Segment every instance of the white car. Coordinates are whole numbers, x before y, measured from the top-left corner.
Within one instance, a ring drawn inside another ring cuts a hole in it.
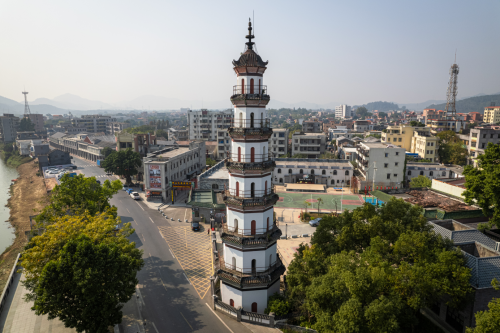
[[[131,192],[130,195],[134,200],[140,200],[140,197],[138,192]]]

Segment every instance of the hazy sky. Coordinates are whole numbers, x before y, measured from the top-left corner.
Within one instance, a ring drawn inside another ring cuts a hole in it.
[[[264,80],[272,99],[290,103],[305,101],[321,104],[331,102],[355,104],[384,100],[402,103],[421,102],[431,99],[445,99],[450,67],[456,50],[459,67],[459,97],[500,92],[500,0],[464,1],[400,1],[151,1],[49,1],[3,0],[0,10],[0,95],[18,101],[22,100],[23,85],[30,93],[30,100],[41,97],[52,98],[67,93],[112,104],[130,100],[143,95],[153,95],[190,100],[216,101],[229,99],[235,80],[231,62],[243,51],[248,20],[255,9],[255,33],[258,53],[269,63]]]

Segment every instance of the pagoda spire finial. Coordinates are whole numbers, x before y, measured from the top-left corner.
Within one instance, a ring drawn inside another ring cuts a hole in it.
[[[252,42],[252,39],[256,37],[253,35],[252,34],[252,26],[251,19],[249,19],[248,28],[248,35],[245,37],[249,40],[246,44],[248,48],[249,49],[253,49],[254,42]]]

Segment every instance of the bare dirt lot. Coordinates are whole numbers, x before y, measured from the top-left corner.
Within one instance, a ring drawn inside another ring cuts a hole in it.
[[[15,229],[15,233],[16,237],[12,245],[4,251],[0,258],[0,291],[3,290],[15,260],[18,254],[26,244],[27,240],[25,236],[25,231],[30,230],[29,216],[38,214],[49,202],[49,197],[46,192],[46,187],[44,183],[43,177],[36,176],[38,169],[38,165],[31,161],[21,165],[17,168],[19,175],[17,182],[11,188],[12,193],[8,203],[10,210],[10,223]]]

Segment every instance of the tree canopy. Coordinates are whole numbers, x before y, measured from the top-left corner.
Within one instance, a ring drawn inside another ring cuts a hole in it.
[[[129,148],[125,150],[116,151],[112,153],[102,162],[102,166],[106,172],[114,173],[119,176],[122,176],[126,178],[126,184],[131,184],[131,176],[137,175],[139,169],[142,165],[142,161],[141,157],[139,153],[135,152],[130,148]]]
[[[113,151],[113,149],[109,147],[105,147],[102,151],[102,155],[103,154],[105,158],[115,151],[114,149]]]
[[[410,121],[410,126],[415,127],[425,127],[425,124],[422,123],[418,121]]]
[[[44,225],[51,224],[59,218],[68,214],[68,213],[76,215],[82,214],[86,212],[93,214],[101,213],[111,208],[116,217],[116,209],[111,207],[108,200],[123,187],[119,180],[111,181],[107,180],[102,184],[97,183],[95,177],[86,177],[82,174],[71,177],[66,173],[60,180],[61,184],[54,187],[50,199],[50,204],[44,208],[40,214],[35,217],[36,222]]]
[[[113,242],[95,244],[91,238],[84,234],[75,239],[69,239],[60,252],[58,259],[49,261],[44,267],[34,292],[36,295],[33,308],[38,316],[48,314],[49,319],[59,318],[68,327],[75,328],[77,332],[86,332],[105,333],[109,332],[109,327],[121,322],[123,304],[129,300],[135,291],[135,287],[138,282],[136,275],[143,265],[140,250],[135,250],[133,255],[122,252],[119,246]]]
[[[415,177],[411,179],[410,183],[410,187],[414,188],[425,187],[431,187],[432,183],[432,181],[428,178],[422,175],[417,176],[419,177]]]
[[[438,151],[439,157],[441,162],[446,164],[450,164],[465,165],[467,160],[468,154],[468,150],[464,146],[457,135],[454,131],[444,131],[437,134],[440,140]]]
[[[338,216],[329,216],[322,219],[311,240],[311,246],[301,245],[288,268],[287,280],[289,285],[287,300],[295,310],[301,314],[301,325],[311,326],[321,332],[410,332],[419,326],[419,309],[440,301],[445,294],[449,306],[457,306],[471,290],[469,282],[470,270],[464,266],[464,260],[460,251],[453,248],[452,243],[431,231],[428,223],[421,213],[421,208],[397,199],[393,199],[378,209],[368,203],[351,212],[347,211]]]
[[[476,325],[474,328],[467,328],[466,333],[489,333],[500,332],[500,298],[494,298],[489,302],[488,307],[489,309],[486,311],[479,311],[475,313]],[[498,282],[495,278],[492,282],[495,289],[497,290],[499,289]]]
[[[496,145],[489,143],[484,154],[477,156],[478,165],[478,169],[471,166],[466,166],[463,173],[466,181],[464,185],[466,189],[463,193],[466,203],[478,205],[482,209],[484,216],[491,217],[488,224],[480,224],[481,228],[487,227],[489,228],[495,225],[500,229],[500,144]]]
[[[29,131],[35,131],[35,125],[31,120],[31,119],[27,117],[24,117],[20,120],[18,132]]]

